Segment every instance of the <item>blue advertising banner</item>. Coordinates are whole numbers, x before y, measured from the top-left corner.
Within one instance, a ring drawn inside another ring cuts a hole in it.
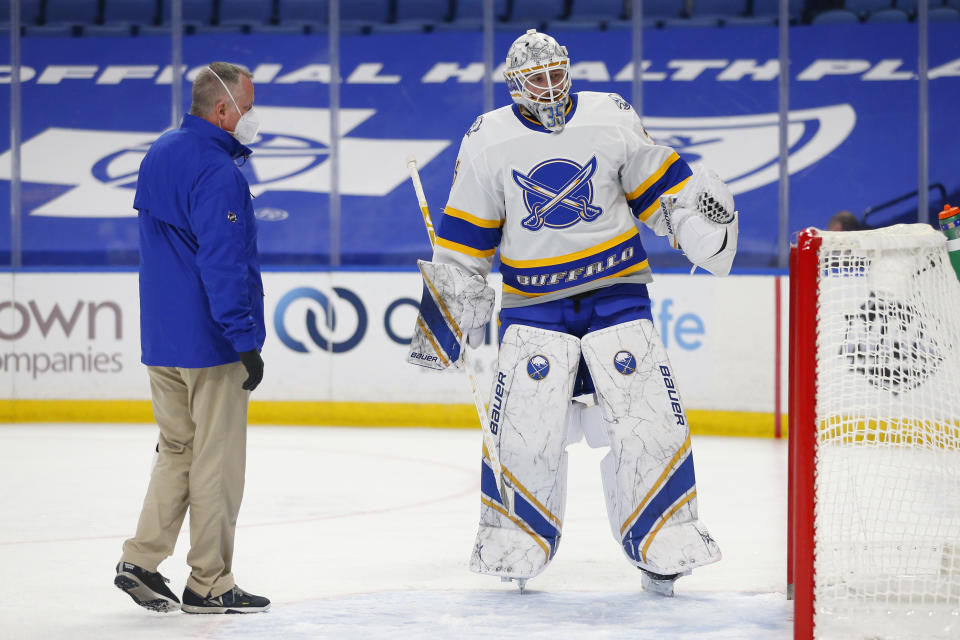
[[[171,123],[169,41],[156,37],[22,39],[22,248],[24,265],[137,265],[137,231],[132,202],[138,164],[149,144]],[[439,217],[449,188],[460,139],[482,109],[482,45],[480,32],[378,34],[341,37],[340,187],[342,215],[339,244],[343,265],[407,265],[430,252],[406,169],[406,157],[417,157],[431,210]],[[917,28],[912,24],[802,26],[791,29],[790,110],[790,231],[824,225],[835,210],[857,212],[917,190]],[[709,164],[732,186],[741,215],[741,247],[735,267],[775,266],[778,228],[777,29],[751,27],[727,28],[647,30],[644,35],[644,120],[653,139],[676,148],[687,161]],[[328,265],[330,258],[330,72],[324,35],[194,35],[184,39],[185,101],[193,75],[212,59],[240,63],[252,69],[263,132],[243,170],[251,183],[260,224],[260,246],[265,265]],[[955,117],[960,99],[960,58],[955,45],[960,26],[930,24],[930,178],[952,195],[960,192],[960,130]],[[571,53],[574,90],[616,92],[631,100],[630,31],[586,32],[556,32]],[[10,131],[0,128],[0,254],[9,265]],[[644,235],[654,265],[679,265],[682,260],[659,239]],[[10,66],[0,66],[0,101],[9,105]],[[497,61],[517,34],[497,33]],[[510,99],[496,71],[496,106],[507,104]],[[890,214],[909,213],[910,201]]]

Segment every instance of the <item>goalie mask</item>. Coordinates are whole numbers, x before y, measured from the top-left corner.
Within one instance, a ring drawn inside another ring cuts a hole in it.
[[[546,128],[552,132],[562,131],[566,123],[566,111],[571,83],[569,73],[569,60],[566,47],[561,46],[550,36],[531,29],[515,40],[508,51],[504,76],[513,101],[528,111]]]

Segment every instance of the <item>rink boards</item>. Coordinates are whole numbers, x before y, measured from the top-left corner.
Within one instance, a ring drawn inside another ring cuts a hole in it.
[[[422,287],[419,274],[412,271],[332,271],[324,272],[265,272],[267,340],[262,353],[267,367],[264,380],[252,397],[251,421],[284,424],[417,425],[473,427],[477,421],[468,384],[462,372],[437,372],[405,363]],[[127,271],[0,274],[0,421],[152,421],[146,368],[140,363],[137,274]],[[786,278],[774,275],[714,277],[662,274],[651,287],[654,321],[666,344],[694,432],[774,436],[779,393],[785,395],[785,348],[777,349],[777,322],[786,316]],[[495,327],[491,324],[488,343],[471,355],[485,397],[496,361]],[[776,385],[778,365],[782,371],[780,390]],[[786,339],[785,323],[779,337]]]

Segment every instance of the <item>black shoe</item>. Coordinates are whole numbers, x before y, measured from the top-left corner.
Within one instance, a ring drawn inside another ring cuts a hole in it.
[[[202,597],[188,588],[184,589],[182,611],[187,613],[200,614],[249,613],[264,612],[269,610],[270,602],[267,598],[250,594],[235,586],[230,590],[216,597]]]
[[[116,568],[117,575],[114,580],[114,584],[129,595],[139,605],[150,610],[158,612],[171,612],[180,609],[180,602],[165,584],[170,581],[157,572],[149,572],[139,566],[126,562],[119,562]]]

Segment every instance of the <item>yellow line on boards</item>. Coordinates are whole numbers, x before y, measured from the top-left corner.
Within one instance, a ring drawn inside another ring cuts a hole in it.
[[[472,405],[446,404],[336,402],[335,402],[251,401],[249,407],[249,423],[256,424],[397,427],[423,426],[434,427],[467,428],[476,426],[476,410]],[[0,422],[153,422],[151,401],[139,400],[32,400],[0,400]]]
[[[249,422],[253,424],[381,427],[477,428],[475,406],[464,404],[375,403],[357,402],[254,401],[250,401]],[[0,423],[42,422],[153,422],[151,402],[146,400],[45,400],[33,399],[13,400],[0,400]],[[687,410],[692,434],[716,436],[774,437],[774,421],[771,413],[697,410]],[[782,429],[786,433],[786,419],[784,415]]]
[[[91,400],[23,399],[11,400],[0,400],[0,421],[7,422],[152,422],[153,418],[151,402],[139,400]]]

